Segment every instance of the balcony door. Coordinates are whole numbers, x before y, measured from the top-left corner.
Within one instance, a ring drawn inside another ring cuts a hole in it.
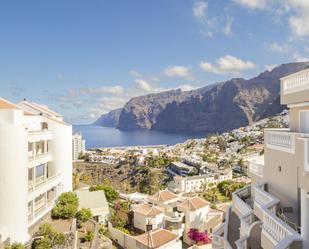
[[[299,118],[299,132],[302,133],[309,133],[309,110],[307,111],[300,111]]]

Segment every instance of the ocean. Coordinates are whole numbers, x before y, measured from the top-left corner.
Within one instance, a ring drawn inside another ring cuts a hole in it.
[[[193,138],[200,138],[206,136],[202,134],[179,134],[167,133],[155,131],[122,131],[115,128],[108,127],[104,127],[92,125],[73,125],[73,132],[81,132],[83,136],[86,141],[86,148],[88,149],[92,148],[115,147],[127,146],[148,145],[172,145],[178,143],[183,142],[188,139]]]

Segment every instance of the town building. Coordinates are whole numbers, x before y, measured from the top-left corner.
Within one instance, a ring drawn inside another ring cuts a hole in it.
[[[72,137],[72,157],[73,161],[74,161],[78,160],[81,154],[85,153],[85,141],[80,133],[75,133]]]
[[[0,99],[0,158],[1,162],[0,173],[0,244],[8,239],[12,242],[25,242],[31,239],[27,230],[41,219],[54,207],[57,197],[63,192],[72,191],[72,127],[63,121],[63,117],[46,106],[24,100],[24,101],[18,104],[14,104],[4,99]]]
[[[188,165],[182,162],[172,162],[170,166],[168,167],[168,171],[171,175],[175,175],[186,176],[190,174],[195,174],[197,173],[197,169],[195,167],[191,166]]]
[[[173,191],[174,192],[184,193],[197,192],[201,192],[204,190],[208,189],[210,185],[213,185],[225,180],[232,180],[233,175],[231,170],[228,171],[219,173],[220,172],[203,175],[189,176],[185,177],[179,176],[174,176],[173,180],[169,185],[169,189]]]
[[[91,192],[87,189],[81,189],[74,192],[76,193],[79,200],[79,209],[84,208],[90,209],[94,220],[101,224],[106,224],[109,216],[109,208],[108,203],[103,190],[95,191],[91,191]]]
[[[281,79],[281,103],[288,106],[289,110],[290,125],[289,129],[264,129],[264,157],[256,158],[250,162],[248,173],[252,180],[252,184],[233,193],[232,204],[227,213],[225,223],[216,230],[213,236],[213,248],[262,249],[292,249],[309,248],[309,133],[309,68],[302,71],[289,75]]]

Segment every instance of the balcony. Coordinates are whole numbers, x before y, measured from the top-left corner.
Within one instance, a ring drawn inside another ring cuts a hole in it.
[[[284,104],[288,104],[299,103],[308,101],[309,91],[309,69],[307,69],[287,76],[282,78],[281,81],[281,103]]]
[[[289,132],[289,129],[266,129],[265,132],[265,146],[268,148],[282,151],[290,153],[295,153],[295,133]]]
[[[37,179],[35,182],[31,181],[28,184],[28,200],[30,201],[34,198],[39,194],[45,192],[49,189],[59,184],[62,180],[62,175],[60,174],[58,174],[48,178],[40,178],[37,182]]]
[[[261,184],[253,186],[254,198],[254,211],[256,216],[259,217],[263,224],[262,227],[262,234],[261,241],[262,245],[271,243],[274,247],[283,242],[283,240],[285,244],[288,240],[290,244],[300,239],[300,236],[297,231],[294,230],[286,223],[277,216],[277,207],[280,201],[275,197],[270,194],[264,190],[265,184]],[[289,248],[287,247],[279,247],[282,248]]]
[[[28,141],[31,142],[39,141],[44,140],[42,141],[47,140],[51,140],[52,138],[52,132],[50,130],[44,129],[45,130],[41,130],[29,131],[28,134]]]
[[[264,156],[261,156],[255,159],[250,161],[249,164],[249,174],[252,174],[259,177],[263,178],[264,166]]]
[[[28,159],[29,163],[28,167],[30,168],[35,167],[39,165],[47,163],[51,161],[52,161],[52,156],[50,152],[46,152],[44,153],[38,154],[33,156],[29,156]]]

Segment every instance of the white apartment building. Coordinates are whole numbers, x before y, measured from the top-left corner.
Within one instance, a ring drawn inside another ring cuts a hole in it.
[[[289,129],[265,129],[264,134],[264,157],[259,157],[249,163],[249,174],[252,180],[252,184],[233,193],[232,204],[227,213],[225,223],[217,229],[213,236],[213,248],[261,249],[309,249],[309,243],[309,68],[287,76],[281,79],[281,103],[287,105],[289,109],[290,125]]]
[[[48,107],[26,101],[26,100],[16,105],[10,102],[0,98],[0,199],[0,244],[9,238],[11,242],[24,242],[28,241],[29,237],[28,229],[48,213],[53,207],[58,196],[63,192],[72,190],[72,127],[64,122],[62,116],[49,109]]]
[[[72,157],[73,161],[75,161],[79,159],[80,154],[85,152],[85,141],[80,133],[75,133],[72,137]]]
[[[225,180],[231,180],[233,176],[232,175],[232,171],[228,171],[230,172],[222,173],[215,173],[208,175],[200,175],[183,177],[181,176],[174,176],[173,180],[169,185],[169,189],[170,189],[175,192],[186,193],[200,192],[208,188],[210,183],[215,184]]]

